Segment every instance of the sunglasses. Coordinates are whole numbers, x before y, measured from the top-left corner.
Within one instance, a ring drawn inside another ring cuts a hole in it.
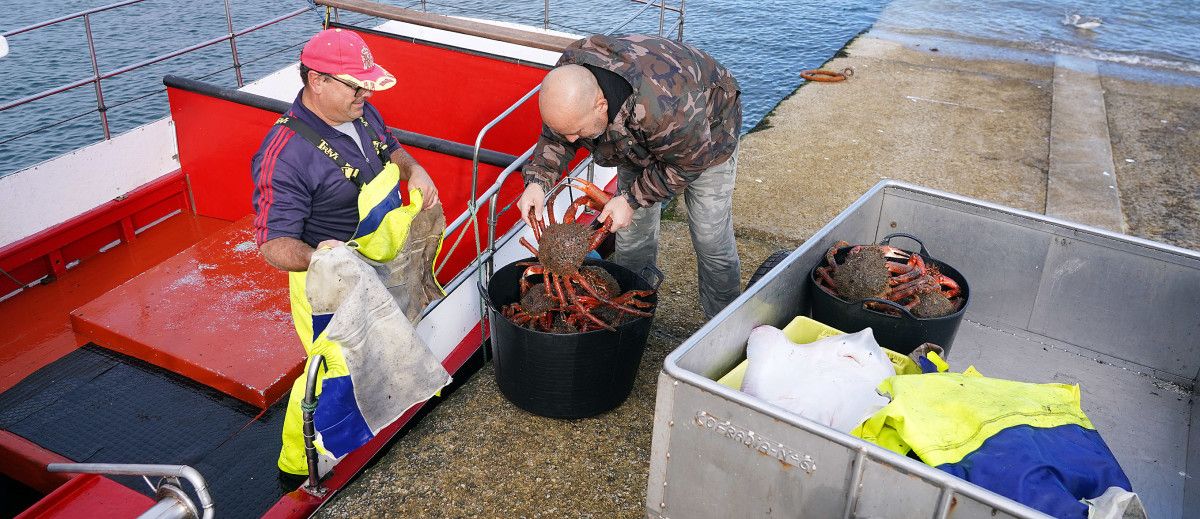
[[[355,97],[361,97],[372,90],[361,87],[332,75],[327,73],[320,73],[320,75],[330,78],[352,89]]]

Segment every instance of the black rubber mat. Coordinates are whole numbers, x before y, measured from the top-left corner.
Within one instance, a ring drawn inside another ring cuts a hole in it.
[[[77,462],[175,464],[192,466],[204,475],[216,504],[218,517],[259,517],[285,493],[278,482],[276,464],[286,399],[264,412],[217,391],[141,361],[90,344],[42,368],[0,396],[0,427]],[[148,484],[136,477],[116,477],[112,478],[137,491],[150,495]]]

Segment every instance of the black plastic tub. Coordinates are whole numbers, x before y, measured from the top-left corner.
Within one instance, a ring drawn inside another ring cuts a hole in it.
[[[502,394],[517,407],[538,415],[555,418],[581,418],[596,415],[615,408],[625,401],[631,392],[650,329],[652,317],[635,318],[616,326],[616,331],[602,330],[570,334],[552,334],[531,330],[515,325],[498,311],[519,298],[519,278],[526,268],[516,264],[535,260],[529,258],[506,266],[495,272],[487,286],[488,319],[497,383]],[[626,268],[607,261],[585,260],[585,265],[596,265],[605,269],[617,279],[622,291],[657,289],[650,282]],[[657,304],[656,294],[643,300]],[[538,281],[541,276],[534,276],[530,281]]]
[[[818,284],[816,269],[827,263],[823,260],[810,271],[808,278],[812,318],[839,330],[851,333],[870,327],[876,340],[883,346],[899,353],[907,354],[927,341],[941,346],[948,354],[970,299],[970,292],[967,281],[955,268],[929,256],[923,244],[911,235],[896,233],[884,237],[880,244],[889,244],[892,237],[903,237],[915,240],[920,247],[919,253],[927,264],[936,266],[941,272],[959,284],[963,301],[961,307],[950,315],[934,318],[918,318],[900,305],[885,300],[873,298],[850,302],[834,296]],[[901,316],[894,316],[864,308],[864,301],[879,301],[891,305],[899,310]],[[852,247],[842,247],[835,253],[835,259],[841,262]]]

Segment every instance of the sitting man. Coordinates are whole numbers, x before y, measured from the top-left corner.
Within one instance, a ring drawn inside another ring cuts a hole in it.
[[[392,162],[400,168],[399,180],[407,180],[409,189],[420,190],[426,210],[438,202],[437,190],[429,175],[400,145],[390,133],[378,110],[366,102],[374,93],[395,86],[396,78],[374,62],[365,42],[356,33],[338,28],[321,31],[302,48],[300,70],[303,87],[288,111],[267,134],[252,161],[254,220],[255,238],[264,259],[274,267],[288,272],[292,312],[302,344],[308,354],[313,342],[311,314],[304,289],[305,275],[316,247],[335,247],[353,238],[360,220],[358,198],[366,187]],[[293,388],[284,424],[283,445],[278,464],[282,472],[295,475],[307,475],[299,402],[303,396],[302,375]]]

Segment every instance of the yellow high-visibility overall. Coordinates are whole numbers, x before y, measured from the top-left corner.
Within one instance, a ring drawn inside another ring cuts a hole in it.
[[[385,166],[370,182],[363,184],[358,179],[358,171],[335,154],[326,153],[359,188],[357,203],[360,223],[348,245],[367,259],[382,263],[388,263],[397,257],[407,240],[412,221],[423,208],[423,196],[419,189],[409,190],[409,204],[403,204],[399,193],[400,171],[398,165],[389,161],[387,144],[373,139],[373,145]],[[312,310],[306,292],[306,272],[289,272],[289,293],[292,315],[297,333],[308,357],[304,372],[294,381],[285,416],[282,434],[282,446],[278,462],[279,470],[290,474],[303,475],[308,474],[303,435],[303,416],[301,406],[307,381],[308,365],[314,354],[320,354],[325,358],[326,368],[318,372],[317,395],[321,390],[321,381],[326,378],[347,375],[346,364],[339,345],[325,338],[323,333],[314,338]],[[295,118],[283,117],[275,124],[286,125],[322,151],[333,150],[312,129]],[[318,442],[318,452],[325,452]],[[432,276],[432,264],[427,266]]]

